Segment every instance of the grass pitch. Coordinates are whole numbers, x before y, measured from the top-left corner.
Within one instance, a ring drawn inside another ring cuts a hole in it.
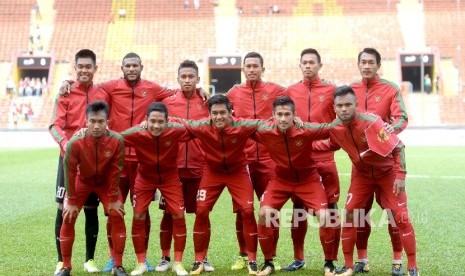
[[[56,208],[54,200],[58,149],[12,149],[0,151],[0,202],[1,206],[0,219],[0,275],[52,275],[56,262],[56,254],[54,236],[54,227]],[[422,275],[462,275],[460,264],[465,251],[464,228],[461,222],[465,214],[462,207],[465,197],[465,173],[464,169],[465,147],[408,147],[406,151],[408,175],[407,181],[410,215],[414,224],[417,240],[418,264]],[[248,275],[245,270],[233,273],[229,268],[235,259],[238,249],[236,239],[230,196],[225,191],[211,214],[212,234],[208,258],[216,270],[213,275]],[[387,227],[373,227],[369,245],[369,259],[372,275],[390,275],[391,261],[391,249]],[[323,256],[318,235],[318,229],[310,227],[307,234],[305,251],[307,266],[305,270],[291,273],[277,272],[276,275],[322,275]],[[83,218],[82,212],[76,225],[76,238],[73,254],[73,275],[88,275],[82,270],[85,256]],[[151,264],[156,265],[160,256],[158,231],[161,215],[157,203],[150,207],[153,222],[148,257]],[[287,265],[293,258],[292,246],[289,227],[282,226],[278,251],[278,260],[281,265]],[[341,200],[339,204],[341,209],[346,197],[350,171],[350,164],[344,152],[337,152],[336,159],[341,179]],[[102,268],[108,259],[108,253],[105,235],[105,218],[100,207],[100,232],[95,260]],[[126,224],[128,237],[124,259],[124,265],[129,273],[134,267],[136,262],[130,235],[132,211],[127,202]],[[192,238],[193,216],[187,214],[188,240],[184,258],[185,269],[190,269],[193,258],[193,245]],[[376,205],[372,221],[379,222],[382,213]],[[340,249],[338,265],[343,265],[342,251]],[[147,273],[147,275],[163,275],[163,273]],[[259,264],[263,256],[259,250]],[[292,208],[289,203],[284,208]]]

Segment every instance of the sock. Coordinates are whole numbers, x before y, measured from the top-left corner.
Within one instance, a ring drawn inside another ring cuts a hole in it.
[[[169,257],[170,255],[172,236],[173,238],[173,222],[172,215],[168,213],[165,212],[161,220],[160,225],[160,230],[159,234],[160,240],[160,247],[162,251],[162,256]]]
[[[240,212],[237,212],[236,215],[236,235],[239,247],[239,254],[246,254],[247,251],[246,247],[245,238],[244,240],[243,224],[242,217]]]
[[[194,224],[193,235],[195,255],[195,261],[203,262],[204,256],[204,252],[206,251],[206,247],[209,243],[210,233],[210,229],[208,226],[210,225],[209,214],[209,209],[197,206],[196,218]]]
[[[141,220],[133,219],[132,226],[132,239],[134,248],[137,258],[138,263],[144,263],[146,258],[145,239],[146,234],[145,233],[145,220]]]
[[[244,237],[246,244],[248,259],[250,261],[256,261],[257,248],[258,244],[257,238],[258,234],[257,225],[255,218],[253,209],[246,209],[241,211],[241,215],[243,219],[243,227]],[[273,245],[273,239],[272,242]]]
[[[357,231],[356,227],[348,226],[342,228],[342,233],[341,237],[342,243],[342,249],[344,256],[345,261],[345,265],[350,268],[354,268],[353,255],[354,247],[356,242],[357,236]]]
[[[280,227],[278,226],[273,226],[273,257],[276,257],[277,255],[277,249],[279,238],[279,233]],[[279,219],[277,219],[277,222],[279,226]]]
[[[291,222],[291,236],[293,244],[294,250],[294,259],[297,260],[302,261],[305,259],[304,256],[304,245],[306,233],[307,233],[308,225],[306,220],[299,220],[296,226],[294,224],[294,217],[293,215]]]
[[[85,225],[86,247],[86,262],[91,259],[94,259],[94,257],[97,241],[99,229],[98,213],[98,209],[96,208],[84,208],[85,218]]]
[[[388,230],[391,238],[391,242],[393,251],[393,264],[396,263],[402,263],[402,254],[403,248],[401,239],[400,235],[400,231],[398,227],[392,226],[390,223],[388,226]]]
[[[63,260],[60,245],[60,233],[62,225],[63,219],[62,215],[63,211],[61,209],[57,209],[56,219],[55,224],[55,239],[57,252],[58,258],[58,262],[62,262]]]
[[[111,235],[113,246],[113,255],[115,263],[113,264],[116,266],[122,266],[122,258],[125,246],[126,238],[126,231],[124,219],[120,216],[114,212],[108,217],[112,220],[112,230]],[[142,239],[143,241],[143,236]],[[145,262],[145,257],[144,260]]]
[[[107,230],[107,239],[110,253],[110,257],[113,258],[113,244],[111,236],[112,226],[111,220],[107,216],[106,232]]]
[[[333,227],[320,227],[319,230],[320,242],[322,246],[325,258],[325,260],[333,260],[334,253],[333,250],[335,246],[334,245],[335,240],[334,229]]]
[[[356,244],[358,257],[359,261],[363,259],[367,259],[368,257],[367,252],[368,244],[368,240],[371,233],[371,226],[370,224],[365,222],[364,225],[356,228],[357,233],[357,237]]]
[[[258,224],[258,240],[264,256],[265,261],[266,260],[272,260],[272,256],[273,236],[273,230],[272,226],[268,227],[264,224]]]
[[[174,250],[174,261],[177,262],[182,262],[183,253],[185,249],[186,243],[186,222],[184,217],[181,218],[173,219],[173,228]]]
[[[148,249],[149,241],[151,226],[151,221],[150,217],[149,210],[147,210],[145,222],[145,246],[146,252]]]
[[[72,220],[70,223],[68,219],[65,221],[63,221],[62,226],[60,232],[60,246],[62,254],[63,262],[63,267],[66,267],[71,269],[71,263],[72,249],[75,237],[75,228],[76,216],[73,216]]]

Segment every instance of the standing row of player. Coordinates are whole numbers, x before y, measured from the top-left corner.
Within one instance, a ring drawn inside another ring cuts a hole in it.
[[[217,122],[214,128],[221,129],[221,124],[229,125],[229,114],[233,108],[235,117],[242,119],[266,119],[278,113],[272,102],[281,96],[288,95],[296,104],[283,104],[279,107],[293,106],[290,111],[306,122],[329,123],[335,119],[333,94],[336,87],[321,80],[317,74],[322,65],[318,52],[313,49],[306,49],[301,53],[300,66],[303,76],[302,81],[285,89],[278,85],[260,80],[264,70],[262,57],[257,53],[249,53],[244,58],[243,71],[247,80],[244,84],[233,87],[226,95],[230,103],[219,103],[225,107],[212,113],[213,103],[207,111],[195,85],[199,82],[197,66],[192,62],[183,62],[178,71],[178,80],[182,89],[174,90],[164,89],[153,83],[139,78],[143,68],[139,57],[135,54],[128,54],[123,60],[122,70],[125,78],[95,86],[91,82],[96,69],[95,55],[88,50],[80,51],[76,56],[77,82],[72,84],[70,96],[58,98],[51,131],[63,151],[74,132],[85,125],[84,110],[86,105],[98,99],[104,100],[110,104],[109,119],[110,129],[120,132],[138,124],[151,115],[145,111],[150,103],[164,99],[170,115],[188,119],[198,119],[211,116],[212,123]],[[180,144],[178,163],[178,173],[183,186],[186,211],[196,212],[194,231],[195,262],[190,274],[214,270],[206,258],[210,236],[210,231],[208,214],[226,179],[230,187],[236,178],[217,174],[219,168],[213,168],[202,175],[204,166],[200,146],[211,147],[224,146],[224,140],[207,142],[210,137],[199,134],[202,138]],[[368,48],[360,53],[358,62],[363,81],[352,86],[359,103],[359,110],[376,113],[392,125],[385,126],[389,130],[406,128],[407,116],[397,87],[379,78],[376,73],[381,64],[381,58],[376,50]],[[139,209],[137,192],[134,193],[134,182],[139,183],[135,190],[145,187],[155,190],[157,186],[143,181],[142,165],[149,157],[143,158],[137,143],[128,140],[121,179],[123,203],[130,189],[134,206],[133,240],[139,265],[131,274],[139,275],[152,269],[145,259],[150,229],[149,215],[144,212],[154,193],[142,200],[143,207]],[[169,192],[161,190],[167,207],[160,226],[162,258],[156,269],[161,272],[169,269],[171,236],[175,239],[175,269],[179,275],[187,274],[181,263],[185,240],[185,223],[183,215],[170,204],[180,204],[179,199],[166,197]],[[231,269],[241,269],[247,267],[251,274],[257,273],[256,256],[257,241],[253,239],[257,232],[254,214],[247,197],[239,197],[229,190],[233,196],[234,209],[237,214],[236,226],[240,256]],[[339,183],[332,150],[326,149],[314,153],[309,147],[304,157],[289,158],[290,167],[281,170],[297,170],[291,166],[301,158],[305,174],[321,177],[324,186],[325,200],[330,210],[336,214],[339,194]],[[283,156],[267,150],[266,145],[254,142],[245,135],[248,172],[243,172],[236,180],[250,175],[252,186],[259,198],[263,195],[269,184],[278,162],[276,173],[280,173],[279,158]],[[279,234],[278,227],[264,227],[264,217],[261,209],[257,233],[265,255],[265,265],[258,275],[269,275],[275,268],[276,246]],[[332,275],[336,272],[333,262],[337,260],[340,227],[337,223],[334,227],[322,227],[319,232],[325,255],[324,275]],[[296,259],[282,270],[296,270],[304,267],[303,246],[307,223],[303,221],[291,230]],[[91,253],[86,257],[85,269],[90,272],[97,270],[93,261],[96,234],[89,236],[87,229],[98,229],[95,208],[86,208],[86,247]],[[357,235],[357,243],[360,262],[355,264],[346,258],[345,274],[368,270],[366,251],[368,236]],[[125,273],[120,260],[120,243],[109,240],[112,258],[108,268]],[[393,274],[401,273],[402,243],[397,233],[398,240],[394,249]],[[60,254],[60,243],[56,242],[59,255],[57,274],[62,275],[71,268],[67,254],[63,264]],[[296,194],[292,198],[297,209],[302,207],[316,209],[301,198],[304,192],[292,191]],[[210,163],[220,162],[219,155],[208,158],[216,150],[208,148],[206,157],[207,169]],[[417,270],[412,251],[406,247],[410,268]],[[56,235],[58,240],[62,220],[60,206],[57,215]],[[406,194],[401,192],[402,201],[406,211]],[[110,223],[106,228],[109,233],[115,232]],[[233,154],[232,159],[240,158],[240,151]],[[58,187],[57,196],[63,195],[63,190]],[[94,210],[94,216],[87,216],[88,210]],[[86,206],[96,206],[95,202],[86,202]],[[261,205],[266,210],[266,196]],[[207,134],[210,130],[206,122],[204,126]],[[238,143],[238,135],[231,142]],[[61,234],[61,240],[66,240],[66,235]],[[224,167],[227,174],[232,168]],[[110,215],[109,223],[116,220]],[[280,209],[279,204],[270,208]],[[139,162],[139,173],[135,172]],[[171,171],[163,169],[163,174]],[[61,247],[69,251],[61,242]]]

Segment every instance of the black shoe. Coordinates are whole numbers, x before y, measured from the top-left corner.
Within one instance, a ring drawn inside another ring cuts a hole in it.
[[[402,264],[393,264],[392,267],[392,276],[400,276],[404,275],[404,270],[403,272]]]
[[[333,261],[326,261],[324,265],[324,275],[326,276],[330,276],[335,274],[335,267],[333,263]]]
[[[57,276],[69,276],[71,275],[70,270],[69,268],[64,267],[62,268],[61,268],[59,272],[56,274],[54,275]]]
[[[273,263],[269,261],[265,261],[264,265],[263,266],[257,274],[257,275],[262,276],[264,276],[272,274],[275,272],[274,264]]]
[[[258,270],[257,264],[256,261],[251,261],[249,262],[248,263],[248,267],[247,265],[248,269],[249,275],[256,275]]]
[[[194,262],[193,266],[190,272],[190,275],[197,275],[201,274],[201,271],[202,273],[204,267],[203,262],[197,261],[195,262]]]
[[[353,271],[355,273],[368,273],[370,270],[368,263],[362,262],[356,262]]]
[[[125,271],[124,267],[120,266],[117,266],[113,268],[111,273],[112,275],[121,276],[128,276],[127,272]]]

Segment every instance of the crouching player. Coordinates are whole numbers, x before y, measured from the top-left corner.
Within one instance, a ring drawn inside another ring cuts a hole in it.
[[[345,207],[345,215],[341,239],[345,262],[345,266],[336,275],[352,276],[354,272],[353,252],[357,237],[357,218],[356,211],[364,208],[367,202],[375,192],[379,194],[383,207],[392,214],[395,223],[400,230],[401,238],[408,260],[408,276],[419,276],[416,260],[416,241],[414,229],[410,221],[401,196],[405,191],[405,172],[404,146],[400,141],[395,147],[387,147],[386,141],[392,138],[384,130],[381,120],[378,125],[372,125],[381,118],[370,113],[357,113],[357,105],[355,93],[350,86],[341,86],[334,91],[334,108],[338,118],[332,124],[329,142],[325,144],[332,149],[341,148],[347,152],[353,164],[351,182]],[[371,138],[385,142],[380,144],[375,149],[376,144],[369,147],[368,142]],[[364,132],[370,127],[376,127],[375,131],[376,137],[372,137]],[[315,147],[324,144],[319,142]],[[376,152],[384,153],[382,155]]]
[[[115,262],[111,273],[118,276],[128,275],[122,265],[122,257],[124,250],[126,238],[126,230],[123,217],[125,213],[119,191],[119,182],[124,156],[124,143],[120,134],[107,130],[107,124],[109,109],[105,102],[98,101],[86,106],[86,119],[87,129],[83,135],[76,135],[68,142],[63,162],[66,196],[63,212],[63,222],[60,234],[61,249],[63,257],[63,266],[57,275],[62,276],[70,275],[72,267],[71,263],[72,249],[75,237],[75,223],[78,215],[88,197],[92,192],[96,193],[103,205],[106,213],[113,226],[111,233],[115,256]]]

